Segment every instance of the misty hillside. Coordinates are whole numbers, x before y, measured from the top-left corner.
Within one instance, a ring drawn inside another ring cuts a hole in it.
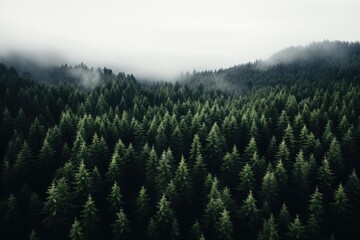
[[[207,71],[184,75],[180,78],[190,83],[199,83],[203,84],[209,88],[215,88],[224,90],[239,91],[244,92],[254,87],[277,83],[292,84],[297,81],[309,80],[321,82],[325,84],[335,80],[346,80],[350,82],[355,82],[360,81],[360,42],[353,43],[336,41],[322,41],[324,42],[313,43],[306,46],[296,47],[290,47],[272,55],[269,59],[257,61],[253,63],[243,64],[227,69],[223,69],[215,71]]]
[[[29,69],[25,72],[9,65],[0,63],[0,239],[30,239],[79,240],[83,239],[216,240],[249,239],[265,240],[360,239],[360,107],[360,43],[322,42],[303,47],[293,47],[284,50],[265,60],[216,71],[198,72],[182,75],[178,82],[151,82],[138,79],[133,74],[117,73],[106,67],[94,68],[82,64],[74,66],[66,65],[48,68]]]

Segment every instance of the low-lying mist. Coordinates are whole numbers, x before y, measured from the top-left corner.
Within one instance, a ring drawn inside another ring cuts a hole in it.
[[[267,59],[234,66],[230,68],[222,70],[198,71],[194,70],[192,74],[187,73],[180,75],[156,74],[152,72],[145,66],[140,66],[136,69],[144,69],[141,71],[135,71],[135,78],[148,81],[185,82],[194,82],[199,81],[211,83],[213,88],[225,91],[237,91],[245,87],[235,83],[242,81],[248,81],[247,78],[252,78],[256,72],[260,72],[265,71],[274,66],[281,64],[292,64],[297,63],[299,67],[308,64],[321,64],[326,63],[336,66],[343,66],[350,63],[351,59],[349,56],[360,56],[360,42],[322,41],[303,46],[289,47],[274,54]],[[58,82],[64,79],[70,80],[86,88],[91,88],[97,85],[100,81],[104,73],[101,69],[112,69],[115,76],[118,72],[132,74],[134,69],[130,67],[120,67],[116,59],[110,58],[104,61],[104,56],[96,55],[89,55],[82,61],[88,64],[90,61],[90,67],[84,64],[77,58],[54,52],[42,52],[32,53],[28,51],[16,52],[0,55],[0,61],[9,66],[13,66],[19,73],[30,72],[32,79],[41,81]],[[164,72],[167,72],[168,65],[163,64]],[[121,63],[126,62],[122,59],[118,59]]]

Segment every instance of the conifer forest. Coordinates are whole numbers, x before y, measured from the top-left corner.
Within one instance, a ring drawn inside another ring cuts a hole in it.
[[[290,47],[275,54],[268,60],[239,65],[225,69],[184,73],[175,81],[148,81],[129,73],[116,73],[108,68],[92,68],[84,64],[59,66],[47,69],[42,78],[32,74],[31,69],[25,73],[9,65],[0,64],[0,239],[72,239],[131,239],[167,240],[176,239],[205,240],[255,239],[259,240],[314,239],[360,239],[360,44],[356,42],[323,41],[304,47]],[[73,71],[99,76],[98,81],[86,85]]]

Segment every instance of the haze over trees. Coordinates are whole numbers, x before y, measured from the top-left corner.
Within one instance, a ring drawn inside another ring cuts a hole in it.
[[[323,42],[313,44],[305,48],[290,48],[275,55],[267,61],[246,64],[223,70],[184,74],[178,82],[144,82],[123,73],[116,74],[110,69],[92,69],[83,64],[73,67],[65,65],[54,69],[51,82],[31,78],[31,73],[20,73],[14,68],[0,63],[0,239],[325,239],[359,239],[360,209],[360,147],[360,43]]]

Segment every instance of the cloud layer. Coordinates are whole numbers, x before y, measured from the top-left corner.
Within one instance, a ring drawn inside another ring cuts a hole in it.
[[[156,0],[152,1],[142,0],[105,0],[101,1],[87,0],[70,1],[26,0],[2,0],[0,10],[0,56],[15,52],[25,52],[30,56],[41,55],[41,61],[48,62],[47,56],[55,54],[57,59],[73,64],[83,62],[93,66],[108,66],[117,71],[133,72],[138,75],[169,78],[183,71],[223,68],[261,58],[266,58],[279,49],[289,46],[327,39],[356,41],[360,39],[360,17],[358,13],[360,1],[354,0],[326,0],[313,1],[309,0],[297,1],[280,0],[268,1],[264,0],[244,1],[226,0],[222,1],[208,0],[188,0],[178,1]]]

